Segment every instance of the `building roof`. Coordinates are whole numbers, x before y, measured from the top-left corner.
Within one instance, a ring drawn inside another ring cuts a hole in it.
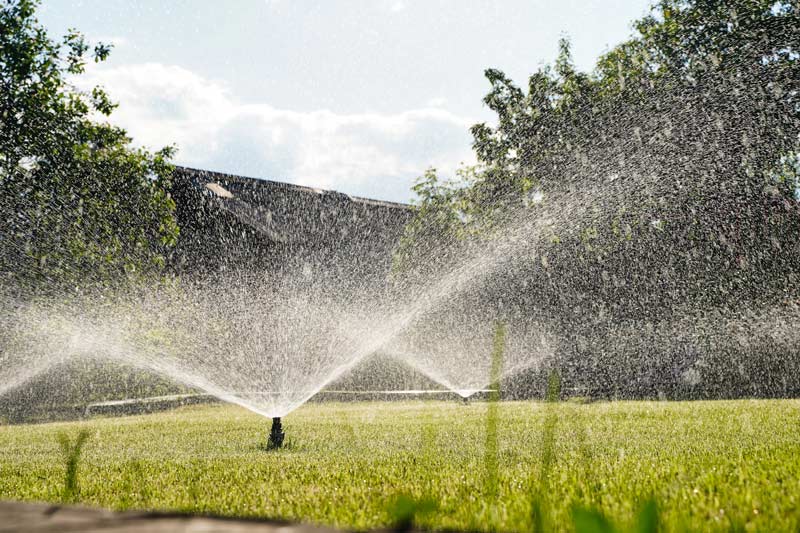
[[[342,193],[263,179],[240,176],[186,167],[176,167],[173,180],[173,191],[181,191],[185,199],[187,193],[202,197],[202,211],[195,212],[192,216],[208,215],[207,206],[212,204],[216,209],[226,212],[274,242],[294,242],[319,239],[326,236],[346,234],[348,226],[359,226],[394,232],[408,221],[412,213],[410,205],[351,196]],[[197,209],[197,206],[182,206],[188,208]],[[185,203],[196,203],[184,199]]]
[[[187,177],[193,177],[198,181],[205,181],[207,186],[211,184],[208,188],[213,191],[217,188],[212,185],[223,181],[227,182],[245,184],[265,189],[275,190],[290,191],[300,194],[321,195],[331,195],[340,198],[345,198],[354,203],[380,207],[400,209],[411,209],[411,204],[372,199],[349,195],[336,191],[316,188],[284,182],[274,181],[262,178],[248,177],[207,170],[181,166],[176,166],[176,174]]]

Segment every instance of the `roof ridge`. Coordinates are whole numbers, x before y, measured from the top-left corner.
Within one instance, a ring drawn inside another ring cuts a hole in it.
[[[221,179],[238,181],[259,182],[291,190],[313,194],[325,194],[330,195],[345,196],[353,202],[397,209],[412,209],[412,204],[380,200],[350,195],[334,190],[316,188],[287,182],[276,181],[268,179],[248,176],[244,176],[222,172],[177,165],[175,165],[175,170],[177,171],[195,175],[202,174]]]

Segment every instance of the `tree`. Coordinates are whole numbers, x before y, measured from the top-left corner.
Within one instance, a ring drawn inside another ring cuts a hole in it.
[[[85,71],[86,60],[104,61],[110,53],[110,46],[100,43],[91,50],[81,33],[72,30],[58,42],[51,39],[35,16],[37,0],[2,0],[0,7],[0,222],[3,228],[3,250],[0,254],[0,278],[7,286],[43,291],[89,286],[155,274],[163,268],[167,248],[175,243],[178,233],[173,202],[167,191],[172,170],[169,160],[174,150],[170,147],[152,153],[134,147],[123,129],[95,120],[94,116],[108,117],[116,106],[99,86],[88,92],[79,90],[70,82]]]
[[[655,5],[651,15],[634,24],[638,35],[601,56],[593,73],[580,73],[573,67],[567,41],[562,41],[556,64],[532,74],[525,91],[497,69],[485,71],[492,88],[483,101],[498,116],[494,125],[479,124],[471,128],[478,162],[471,180],[449,186],[430,173],[420,181],[418,211],[397,254],[408,264],[432,259],[422,252],[433,248],[413,238],[420,228],[437,228],[436,220],[448,220],[444,238],[490,242],[499,235],[524,241],[498,284],[496,275],[484,290],[483,301],[501,300],[507,314],[544,317],[562,336],[562,357],[575,369],[565,377],[580,375],[636,390],[633,376],[644,376],[647,357],[678,342],[672,326],[693,315],[710,336],[716,335],[714,313],[729,317],[744,310],[800,304],[800,210],[796,198],[800,121],[800,9],[795,2],[691,0],[663,0]],[[652,328],[651,343],[630,342],[630,332]]]

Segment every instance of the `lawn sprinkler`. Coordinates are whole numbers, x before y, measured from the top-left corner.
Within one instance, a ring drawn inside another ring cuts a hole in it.
[[[285,433],[282,428],[281,417],[272,417],[272,423],[271,430],[269,436],[268,449],[277,449],[282,447],[285,437]]]

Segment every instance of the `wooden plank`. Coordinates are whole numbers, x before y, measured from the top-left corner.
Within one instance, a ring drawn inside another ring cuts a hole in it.
[[[78,506],[67,506],[38,503],[0,501],[0,533],[8,533],[20,531],[39,533],[72,532],[74,531],[116,533],[145,531],[159,533],[185,532],[282,533],[337,533],[336,530],[303,524],[291,524],[283,522],[259,520],[245,520],[174,514],[139,512],[114,512],[103,509]]]

